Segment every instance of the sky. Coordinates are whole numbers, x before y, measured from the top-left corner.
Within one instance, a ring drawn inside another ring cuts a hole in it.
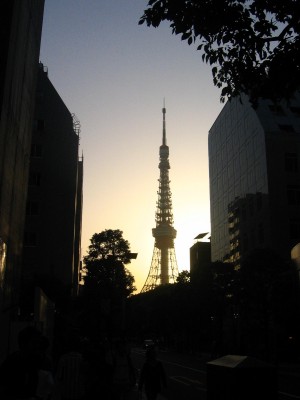
[[[138,253],[137,259],[126,266],[135,278],[136,294],[141,290],[149,273],[154,245],[152,230],[155,226],[155,218],[159,173],[159,148],[162,143],[162,106],[165,98],[167,143],[170,153],[169,159],[171,167],[169,171],[175,229],[177,233],[175,248],[179,272],[189,269],[189,250],[198,234],[210,231],[209,181],[208,162],[208,132],[223,106],[220,102],[220,90],[214,87],[210,67],[202,62],[201,53],[172,33],[167,22],[157,28],[137,24],[148,2],[141,0],[45,0],[40,60],[48,69],[49,78],[70,112],[75,114],[81,125],[79,156],[84,155],[84,166],[82,236],[82,256],[86,255],[92,234],[108,229],[120,229],[128,242],[132,252]]]

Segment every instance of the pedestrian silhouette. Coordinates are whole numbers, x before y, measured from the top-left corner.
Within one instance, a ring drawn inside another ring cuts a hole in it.
[[[0,367],[0,392],[1,400],[5,400],[30,399],[35,397],[38,383],[38,372],[40,364],[40,360],[39,355],[40,347],[41,332],[33,326],[28,326],[21,330],[18,335],[18,345],[19,349],[8,356],[3,362]]]
[[[37,349],[38,355],[38,382],[36,392],[36,397],[41,400],[50,400],[54,387],[53,369],[53,365],[52,360],[48,353],[50,342],[46,336],[42,335],[39,340]]]
[[[161,361],[157,360],[156,356],[156,352],[154,346],[146,350],[146,360],[141,370],[138,387],[140,394],[144,388],[147,400],[156,400],[159,394],[163,389],[167,387],[166,375]]]
[[[79,336],[76,334],[72,334],[68,339],[67,348],[66,352],[59,358],[55,376],[55,380],[56,388],[54,398],[58,398],[61,400],[83,400],[85,397],[85,380],[86,374],[83,356],[81,352],[81,345]]]
[[[113,400],[126,400],[130,399],[131,393],[136,381],[135,369],[134,369],[131,358],[129,349],[126,342],[122,339],[118,339],[113,343],[112,356],[113,365],[112,378],[112,396]]]
[[[101,342],[99,343],[92,341],[87,340],[85,343],[83,355],[85,364],[86,376],[85,384],[86,400],[105,399],[110,399],[111,397],[112,364],[107,360],[105,343]]]

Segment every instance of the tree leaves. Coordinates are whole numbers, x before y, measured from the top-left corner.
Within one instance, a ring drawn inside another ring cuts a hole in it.
[[[87,262],[94,259],[106,259],[110,256],[112,256],[126,264],[130,263],[130,250],[129,243],[123,237],[123,232],[119,230],[108,229],[103,231],[99,233],[95,233],[90,240],[91,244],[90,243],[88,255],[84,257],[84,261]]]
[[[200,40],[197,49],[202,52],[202,61],[214,66],[212,72],[214,85],[221,88],[221,101],[240,95],[244,92],[248,94],[254,103],[258,97],[266,97],[275,100],[282,98],[290,98],[295,90],[300,86],[300,50],[299,31],[300,7],[292,0],[282,2],[281,0],[266,1],[256,0],[249,1],[241,0],[213,0],[199,1],[187,0],[183,1],[151,0],[143,15],[140,19],[139,24],[145,23],[149,26],[158,27],[162,21],[169,21],[173,33],[181,35],[181,40],[186,40],[189,45]],[[281,68],[276,68],[279,63]],[[276,72],[280,69],[281,73]]]
[[[97,292],[99,296],[109,297],[117,295],[126,297],[133,293],[136,289],[134,286],[134,278],[129,271],[124,266],[124,264],[130,263],[131,256],[130,247],[128,241],[123,238],[123,232],[119,230],[113,230],[109,229],[93,235],[90,241],[91,242],[87,256],[84,257],[86,272],[84,292],[93,291]]]

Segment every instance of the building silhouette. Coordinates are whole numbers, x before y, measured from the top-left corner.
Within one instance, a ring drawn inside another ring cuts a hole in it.
[[[156,227],[152,229],[152,234],[155,239],[153,255],[149,273],[141,292],[145,292],[152,290],[158,286],[176,282],[178,274],[178,269],[175,251],[174,242],[177,233],[173,226],[173,220],[172,201],[170,188],[169,171],[170,167],[169,158],[169,149],[166,138],[166,119],[165,121],[166,108],[162,108],[163,118],[163,124],[162,145],[160,146],[159,153],[160,160],[159,165],[160,172],[158,198],[156,212]]]
[[[212,261],[230,261],[238,266],[242,258],[258,247],[272,249],[285,260],[290,260],[293,247],[300,242],[300,96],[297,92],[289,102],[285,101],[275,104],[269,100],[260,100],[256,110],[252,107],[247,98],[233,99],[226,104],[209,131],[209,171],[210,189]]]
[[[29,0],[3,0],[1,4],[0,22],[1,42],[0,75],[0,232],[0,361],[8,351],[10,342],[10,336],[14,329],[13,323],[18,317],[19,291],[21,276],[21,260],[25,214],[30,151],[35,94],[39,57],[44,5],[44,0],[33,1]]]
[[[211,250],[210,235],[207,231],[206,233],[201,233],[194,238],[194,243],[190,250],[190,272],[191,282],[195,282],[201,280],[202,276],[206,274],[210,267],[211,263]]]
[[[83,171],[83,158],[79,159],[79,144],[80,124],[75,115],[71,114],[49,79],[47,69],[40,63],[36,96],[36,101],[31,150],[29,180],[24,237],[22,288],[27,298],[33,297],[32,288],[40,287],[52,302],[58,302],[61,296],[72,296],[78,294],[80,280],[82,201]],[[25,315],[32,313],[32,303],[22,304]]]

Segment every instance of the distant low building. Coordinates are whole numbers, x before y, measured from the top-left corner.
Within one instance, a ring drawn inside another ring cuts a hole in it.
[[[202,233],[198,235],[194,238],[195,243],[190,249],[190,268],[191,282],[202,278],[201,277],[208,272],[209,267],[211,263],[211,250],[210,235],[207,231],[207,233]]]

